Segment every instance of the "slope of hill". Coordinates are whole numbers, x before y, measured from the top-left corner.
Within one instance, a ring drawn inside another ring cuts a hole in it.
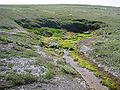
[[[86,77],[82,76],[82,73],[77,72],[75,67],[66,63],[66,59],[62,57],[65,56],[65,49],[68,53],[68,56],[72,58],[75,62],[77,61],[80,67],[85,68],[90,72],[92,72],[96,75],[92,77],[97,77],[101,79],[100,82],[104,85],[111,89],[115,90],[119,90],[120,74],[120,44],[119,40],[120,28],[120,8],[112,7],[97,6],[77,5],[17,5],[12,6],[6,5],[1,5],[0,8],[0,89],[16,89],[20,88],[31,89],[33,85],[35,90],[40,89],[50,89],[54,90],[58,89],[62,88],[64,90],[69,90],[74,88],[76,90],[86,90],[91,89],[90,83],[86,81]],[[24,86],[18,86],[22,84]],[[100,88],[99,86],[94,88]]]

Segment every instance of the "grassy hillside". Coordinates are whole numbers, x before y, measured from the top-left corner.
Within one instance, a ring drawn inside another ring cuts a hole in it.
[[[93,20],[98,20],[103,21],[110,24],[111,25],[115,26],[119,26],[119,19],[120,13],[119,8],[109,7],[105,7],[89,6],[73,5],[48,5],[50,6],[45,5],[39,6],[39,5],[37,6],[0,6],[1,10],[0,13],[1,25],[8,24],[14,25],[15,24],[12,20],[20,18],[30,17],[34,18],[35,17],[40,17],[53,18],[59,20],[71,19],[76,18],[83,18]],[[6,23],[6,20],[10,20],[10,21]],[[3,22],[4,20],[4,24]]]
[[[0,5],[0,62],[1,62],[0,66],[3,67],[5,63],[8,69],[14,69],[14,64],[19,69],[18,64],[16,60],[23,60],[23,63],[27,62],[28,66],[31,62],[34,67],[43,68],[43,73],[41,74],[44,79],[49,79],[57,75],[72,75],[73,78],[78,77],[78,73],[75,70],[65,63],[64,59],[61,58],[63,54],[62,50],[64,49],[70,51],[70,56],[74,58],[77,61],[79,61],[80,66],[84,67],[94,72],[98,76],[102,79],[102,83],[114,90],[118,88],[116,82],[112,82],[111,76],[98,72],[98,66],[100,65],[108,72],[120,79],[120,41],[119,37],[120,33],[120,8],[114,7],[97,6],[79,5],[22,5],[16,5],[12,6],[6,5]],[[23,74],[15,73],[14,70],[9,73],[6,68],[3,74],[0,73],[0,77],[3,81],[7,81],[8,84],[2,83],[0,88],[9,87],[16,85],[26,84],[27,83],[31,83],[38,80],[36,75],[30,74],[34,71],[27,71],[27,74]],[[78,52],[81,47],[82,49],[81,42],[82,39],[85,46],[84,42],[91,42],[90,38],[95,39],[93,43],[89,47],[93,49],[89,52],[85,52],[86,56],[89,60],[84,60]],[[97,65],[93,65],[90,60],[94,59]],[[16,63],[12,63],[12,59],[14,62]],[[19,64],[22,65],[20,61]],[[54,59],[57,58],[57,61]]]

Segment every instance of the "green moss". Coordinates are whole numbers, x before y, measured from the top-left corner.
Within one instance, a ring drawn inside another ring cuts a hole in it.
[[[70,55],[76,60],[80,63],[78,64],[83,67],[88,69],[89,70],[93,71],[97,77],[101,78],[101,83],[105,85],[111,89],[112,90],[117,90],[118,87],[117,86],[116,82],[111,79],[106,73],[103,73],[98,70],[96,66],[87,60],[84,59],[86,58],[81,57],[79,54],[74,51],[71,51]]]
[[[116,83],[109,78],[105,78],[107,79],[102,79],[101,83],[104,85],[105,85],[111,89],[112,90],[117,90],[117,86]]]
[[[41,36],[50,37],[54,36],[52,37],[61,37],[65,34],[66,30],[60,29],[51,28],[45,27],[41,27],[43,28],[38,28],[28,29],[28,31],[35,34]]]
[[[59,47],[61,47],[65,49],[69,49],[73,48],[74,50],[74,41],[70,40],[63,40],[59,41]]]
[[[115,81],[116,80],[112,80],[114,79],[110,78],[108,74],[98,71],[96,72],[95,73],[96,76],[101,78],[101,82],[102,84],[107,86],[108,87],[112,90],[116,90],[120,87],[117,87],[117,85]]]
[[[87,68],[87,69],[92,71],[96,71],[97,69],[94,65],[87,60],[84,60],[86,59],[82,57],[77,53],[79,52],[71,51],[70,53],[71,57],[72,57],[76,60],[78,61],[80,66],[83,67]]]

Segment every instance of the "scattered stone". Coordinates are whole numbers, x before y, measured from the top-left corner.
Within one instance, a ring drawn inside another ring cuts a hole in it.
[[[47,81],[48,82],[50,83],[43,82],[39,82],[41,83],[37,82],[32,84],[19,86],[19,88],[19,89],[18,88],[18,87],[14,87],[9,89],[9,90],[19,90],[22,89],[23,88],[25,90],[89,90],[88,85],[84,82],[86,81],[82,81],[84,80],[80,78],[76,78],[72,79],[70,77],[66,76],[57,76]]]
[[[7,44],[0,44],[0,51],[8,51],[12,49],[13,47],[13,43],[9,43]]]
[[[83,52],[84,54],[87,53],[87,52],[93,50],[91,48],[84,45],[80,48],[80,51],[78,52]]]
[[[39,46],[33,46],[36,48],[36,52],[41,55],[42,55],[42,58],[43,56],[46,60],[50,60],[54,62],[53,63],[56,65],[58,60],[59,59],[51,55],[49,55],[43,51],[45,50],[41,49],[43,48]]]
[[[0,74],[6,73],[9,72],[15,72],[19,74],[24,73],[28,73],[28,72],[36,76],[40,76],[44,74],[46,74],[44,73],[48,70],[43,66],[35,65],[34,64],[33,60],[31,60],[27,58],[12,58],[8,59],[2,59],[1,58],[0,63],[2,62],[4,66],[1,66],[0,69]],[[12,66],[9,66],[10,65]]]
[[[58,44],[56,42],[52,41],[50,45],[51,48],[57,48]]]

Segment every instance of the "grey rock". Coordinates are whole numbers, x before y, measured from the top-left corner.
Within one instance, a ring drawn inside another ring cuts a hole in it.
[[[57,48],[58,45],[57,42],[52,41],[50,45],[51,48]]]
[[[29,72],[34,75],[39,76],[40,76],[46,73],[47,69],[43,66],[35,65],[34,64],[33,60],[31,60],[27,58],[11,58],[9,59],[1,59],[0,62],[5,63],[3,64],[8,64],[6,66],[4,66],[0,67],[0,71],[4,71],[4,73],[9,72],[7,71],[11,72],[9,71],[13,72],[20,73],[25,73]],[[8,65],[9,64],[12,64],[11,68],[8,67]]]
[[[72,79],[66,76],[57,76],[45,82],[35,83],[27,85],[24,85],[17,87],[10,88],[9,90],[18,90],[22,89],[27,90],[89,90],[89,89],[85,81],[82,81],[84,80],[80,78],[76,78]]]

